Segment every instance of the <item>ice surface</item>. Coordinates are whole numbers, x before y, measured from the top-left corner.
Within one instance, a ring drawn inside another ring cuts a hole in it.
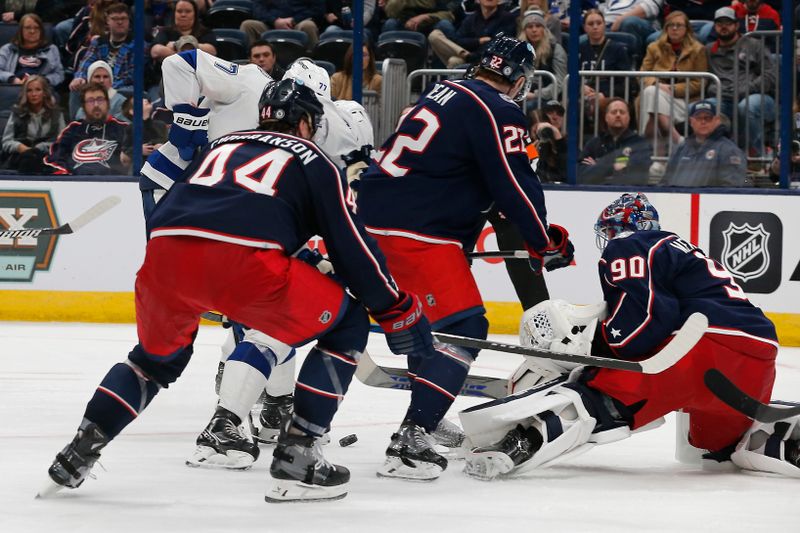
[[[72,438],[87,401],[108,367],[123,359],[135,342],[135,327],[127,325],[0,323],[0,532],[222,532],[289,532],[476,531],[490,532],[551,531],[617,532],[624,531],[696,531],[715,532],[800,531],[799,480],[762,475],[706,472],[674,461],[674,422],[671,416],[664,427],[595,449],[569,463],[510,480],[483,482],[467,478],[456,460],[435,483],[416,483],[376,478],[375,469],[382,461],[384,448],[407,407],[408,393],[368,387],[355,380],[333,424],[333,444],[324,447],[327,458],[352,469],[351,491],[344,500],[326,503],[273,505],[264,502],[271,448],[262,447],[262,457],[250,471],[226,472],[189,468],[183,464],[215,405],[213,379],[225,330],[210,326],[201,328],[193,360],[177,383],[160,393],[148,410],[105,450],[95,477],[76,490],[65,490],[47,501],[33,498],[47,478],[46,470],[56,453]],[[774,398],[800,401],[800,349],[781,349]],[[484,352],[472,372],[505,376],[520,360],[515,356]],[[381,336],[372,335],[369,349],[374,354],[390,354]],[[351,433],[358,434],[358,442],[346,448],[338,447],[338,438]],[[402,366],[398,357],[375,357],[380,363]],[[464,408],[479,400],[459,397],[457,407]],[[513,343],[513,337],[496,337]]]

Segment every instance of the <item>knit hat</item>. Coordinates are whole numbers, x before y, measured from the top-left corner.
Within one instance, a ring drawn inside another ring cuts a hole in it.
[[[530,24],[538,24],[544,26],[545,22],[544,13],[539,10],[529,10],[524,13],[523,17],[523,21],[522,28],[526,27]]]
[[[106,70],[109,74],[110,79],[112,86],[114,80],[113,69],[106,61],[98,60],[92,63],[91,63],[87,70],[87,81],[91,80],[93,74],[98,68],[102,68]]]

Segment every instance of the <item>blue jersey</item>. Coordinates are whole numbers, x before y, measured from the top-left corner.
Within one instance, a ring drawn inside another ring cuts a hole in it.
[[[403,119],[395,133],[388,139],[361,178],[358,190],[359,212],[371,232],[403,236],[431,242],[453,242],[471,250],[485,222],[485,216],[495,202],[502,213],[519,227],[528,246],[535,251],[543,249],[548,242],[545,204],[541,184],[531,166],[527,151],[529,142],[524,116],[518,105],[480,79],[438,82]]]
[[[709,320],[709,332],[728,335],[749,337],[778,345],[774,326],[759,308],[750,303],[745,294],[732,277],[720,264],[705,255],[703,251],[672,233],[660,231],[639,231],[610,240],[599,261],[599,271],[605,300],[608,305],[610,316],[603,324],[603,334],[610,347],[620,356],[635,358],[653,351],[694,312],[703,313]]]
[[[170,235],[187,235],[265,249],[279,249],[290,255],[317,234],[323,238],[337,274],[360,300],[372,311],[381,311],[393,305],[398,297],[397,289],[386,267],[384,257],[353,212],[354,202],[352,192],[337,168],[314,143],[291,135],[260,131],[242,131],[223,136],[207,145],[170,189],[147,222],[150,239]]]

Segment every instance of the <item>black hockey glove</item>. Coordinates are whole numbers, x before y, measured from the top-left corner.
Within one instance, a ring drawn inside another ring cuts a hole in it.
[[[423,313],[421,300],[414,294],[401,292],[398,301],[390,308],[380,313],[373,314],[373,317],[384,331],[389,348],[395,354],[400,355],[404,354],[424,358],[434,355],[432,335],[429,322]]]
[[[547,231],[550,240],[546,248],[537,252],[528,250],[530,255],[529,263],[533,271],[537,274],[541,274],[543,269],[550,271],[568,266],[574,261],[574,246],[569,239],[569,235],[566,229],[558,225],[550,224]]]

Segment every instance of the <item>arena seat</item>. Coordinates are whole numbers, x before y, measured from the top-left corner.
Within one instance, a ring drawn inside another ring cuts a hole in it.
[[[388,31],[379,34],[376,50],[376,59],[380,60],[388,58],[395,58],[405,60],[407,65],[407,71],[411,72],[425,67],[427,61],[428,51],[427,41],[423,33],[412,31]]]
[[[309,41],[308,33],[298,30],[269,30],[261,34],[261,39],[272,44],[275,50],[278,63],[285,67],[289,65],[300,57],[308,55],[306,51],[308,47]]]
[[[246,34],[241,30],[229,28],[216,28],[211,31],[214,35],[214,41],[213,43],[217,50],[217,56],[228,61],[234,61],[240,59],[246,59],[248,56],[248,40]]]

